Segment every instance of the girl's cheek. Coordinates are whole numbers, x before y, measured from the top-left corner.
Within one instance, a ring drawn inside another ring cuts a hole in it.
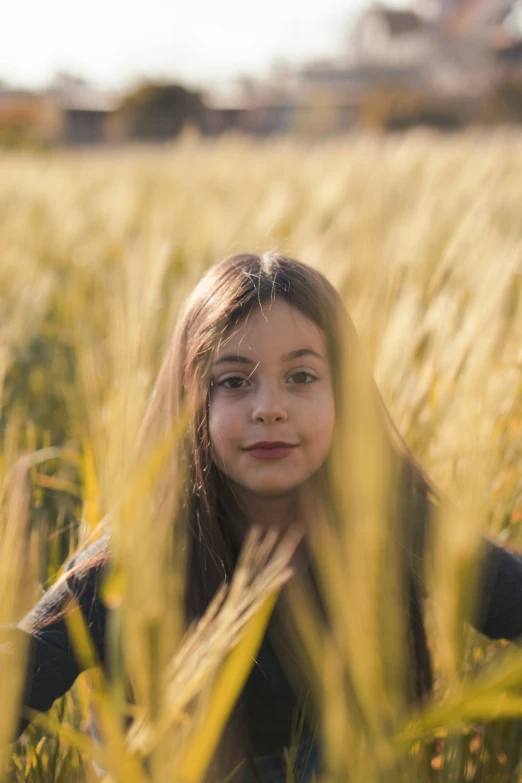
[[[222,408],[215,408],[209,412],[209,432],[211,444],[216,444],[220,443],[222,448],[231,441],[234,440],[239,428],[239,422],[238,417],[233,409],[220,407]]]

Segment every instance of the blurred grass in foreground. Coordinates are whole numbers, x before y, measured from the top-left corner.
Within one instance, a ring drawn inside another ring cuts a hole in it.
[[[304,646],[318,667],[318,691],[324,693],[328,755],[339,780],[499,781],[522,780],[519,762],[522,746],[522,661],[512,646],[488,642],[462,624],[479,534],[487,530],[507,544],[521,546],[522,347],[520,184],[522,173],[522,138],[500,133],[443,138],[418,133],[393,139],[362,137],[310,147],[282,141],[255,144],[238,138],[205,143],[189,137],[177,146],[133,152],[0,156],[0,399],[2,403],[0,461],[1,581],[21,588],[1,592],[0,622],[13,621],[32,592],[19,564],[29,557],[35,580],[51,579],[67,554],[122,497],[129,496],[128,464],[146,399],[181,302],[209,264],[235,251],[276,249],[319,267],[343,294],[396,425],[433,478],[456,504],[440,521],[440,542],[435,545],[428,616],[438,678],[435,703],[423,717],[404,712],[390,672],[401,672],[392,640],[378,640],[374,609],[387,599],[392,618],[396,612],[388,582],[367,564],[386,540],[382,523],[387,474],[372,439],[355,438],[350,455],[362,485],[360,497],[376,501],[358,508],[364,524],[324,542],[334,593],[349,612],[337,618],[340,643],[319,645],[313,619],[297,601]],[[109,686],[90,673],[81,676],[69,695],[16,744],[13,760],[6,759],[8,781],[92,780],[91,758],[97,753],[84,733],[93,691],[106,715],[104,736],[113,738],[105,760],[121,780],[170,780],[184,747],[186,781],[198,781],[206,757],[230,706],[213,700],[223,677],[239,680],[248,673],[236,662],[231,676],[227,652],[249,607],[230,602],[229,626],[214,619],[196,646],[198,666],[190,673],[181,653],[175,606],[164,606],[158,586],[167,572],[144,568],[155,601],[143,601],[130,576],[153,554],[146,540],[146,500],[132,518],[115,520],[116,547],[128,577],[126,641],[130,671],[139,679],[135,722],[125,742],[121,721],[125,708],[120,681]],[[175,682],[155,716],[153,695],[159,686],[153,662],[141,667],[147,648],[146,625],[154,635],[158,617],[170,618],[160,644],[162,671]],[[232,656],[246,664],[260,638],[276,576],[249,604],[261,610]],[[365,721],[341,695],[345,667],[355,679]],[[183,721],[183,687],[199,697],[199,719]],[[3,705],[14,702],[15,671],[0,682]],[[121,605],[123,583],[116,578],[108,587],[114,607]],[[1,718],[0,737],[8,735],[13,709],[6,707]],[[211,662],[204,639],[222,638]],[[360,433],[371,431],[371,422],[360,408]],[[209,703],[215,719],[211,726],[200,721]],[[148,774],[135,762],[145,754],[152,760]],[[28,505],[29,531],[23,528],[23,497]],[[166,594],[177,595],[179,572]],[[48,728],[63,725],[59,740]],[[193,746],[195,725],[202,735]]]

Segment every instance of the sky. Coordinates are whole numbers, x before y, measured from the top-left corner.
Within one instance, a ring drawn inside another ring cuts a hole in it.
[[[100,87],[117,90],[126,88],[146,77],[177,80],[190,86],[212,86],[240,74],[265,75],[274,61],[298,62],[339,53],[351,24],[368,0],[183,0],[91,0],[87,3],[68,0],[17,0],[0,7],[0,79],[12,86],[38,88],[48,85],[55,73],[63,71],[82,76]],[[404,5],[408,0],[392,0],[391,5]]]

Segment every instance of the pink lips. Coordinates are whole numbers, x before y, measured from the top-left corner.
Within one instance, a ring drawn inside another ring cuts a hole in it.
[[[287,455],[295,448],[297,444],[293,445],[280,442],[259,442],[246,449],[251,456],[261,459],[277,459]]]

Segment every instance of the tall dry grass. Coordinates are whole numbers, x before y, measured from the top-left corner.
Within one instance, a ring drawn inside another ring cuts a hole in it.
[[[399,619],[390,563],[387,571],[371,566],[386,554],[387,531],[383,527],[387,476],[359,388],[360,416],[350,455],[361,493],[355,498],[358,526],[319,543],[332,602],[340,605],[333,638],[319,644],[315,617],[297,604],[303,647],[316,666],[317,695],[324,701],[324,739],[332,781],[519,780],[522,663],[514,647],[486,641],[462,623],[472,591],[480,533],[488,532],[507,544],[521,545],[520,461],[522,397],[522,348],[520,182],[522,171],[522,140],[507,134],[437,137],[419,133],[396,138],[360,137],[309,146],[291,141],[255,143],[239,138],[207,142],[192,137],[160,150],[0,156],[0,384],[3,400],[0,582],[16,589],[2,591],[0,622],[11,622],[22,609],[14,599],[23,594],[19,560],[40,546],[40,576],[51,549],[41,546],[48,527],[68,546],[86,540],[99,520],[121,502],[128,513],[115,515],[113,526],[118,567],[106,589],[115,615],[111,653],[118,676],[109,684],[95,671],[80,678],[69,696],[30,730],[5,759],[6,780],[51,781],[92,778],[92,757],[120,780],[201,780],[221,728],[262,636],[278,588],[285,579],[284,555],[272,575],[260,568],[256,546],[240,575],[251,590],[232,588],[223,616],[211,616],[195,638],[181,640],[175,600],[167,606],[164,597],[179,595],[180,576],[154,564],[146,497],[149,487],[129,480],[129,462],[147,396],[182,300],[209,264],[235,251],[276,249],[317,266],[338,287],[353,317],[381,390],[397,426],[436,482],[454,502],[442,516],[428,574],[430,639],[437,667],[436,699],[424,714],[411,714],[400,697],[401,661],[390,618],[387,638],[376,624],[376,615]],[[28,476],[34,505],[68,501],[82,519],[70,532],[51,519],[35,528],[33,547],[25,548],[21,489]],[[130,674],[139,693],[130,734],[124,732],[124,677]],[[96,749],[85,734],[89,705],[94,699],[105,741]],[[14,718],[12,706],[2,711],[0,738],[7,736]],[[356,705],[343,697],[346,671],[355,684]],[[80,625],[74,631],[83,656],[92,654]],[[16,693],[2,681],[2,704],[14,704]],[[11,658],[14,684],[23,664],[23,651]],[[11,490],[14,464],[25,478]],[[185,710],[196,694],[196,710]]]

